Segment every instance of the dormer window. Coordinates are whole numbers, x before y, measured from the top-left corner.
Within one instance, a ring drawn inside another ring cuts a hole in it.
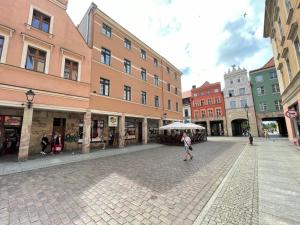
[[[40,12],[34,9],[33,12],[32,17],[32,21],[31,26],[44,32],[49,33],[50,29],[51,17]]]

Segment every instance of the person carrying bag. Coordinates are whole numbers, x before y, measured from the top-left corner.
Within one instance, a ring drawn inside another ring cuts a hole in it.
[[[184,141],[184,147],[185,153],[186,151],[185,157],[183,161],[187,161],[188,160],[188,156],[191,161],[193,158],[193,154],[192,156],[191,152],[193,149],[191,145],[191,140],[189,136],[184,132],[182,137],[181,140],[183,143]]]

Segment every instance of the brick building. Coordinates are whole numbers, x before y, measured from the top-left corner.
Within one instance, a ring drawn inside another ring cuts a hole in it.
[[[192,121],[197,124],[199,124],[207,128],[208,135],[227,135],[226,124],[225,107],[224,98],[223,94],[221,90],[221,86],[220,82],[210,84],[209,82],[205,82],[203,85],[197,88],[194,85],[191,91],[191,109]]]

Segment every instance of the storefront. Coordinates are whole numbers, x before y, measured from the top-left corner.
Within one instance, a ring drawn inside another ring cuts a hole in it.
[[[12,154],[17,155],[19,149],[21,133],[22,123],[22,117],[5,115],[0,115],[0,156],[3,155],[7,155]]]
[[[150,119],[149,118],[147,122],[148,126],[148,142],[151,143],[155,143],[159,142],[159,120]]]
[[[138,118],[125,117],[125,147],[126,145],[142,143],[142,119]]]

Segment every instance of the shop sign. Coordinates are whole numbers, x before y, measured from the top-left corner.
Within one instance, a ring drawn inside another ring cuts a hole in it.
[[[297,111],[296,111],[292,109],[289,110],[285,113],[286,117],[291,118],[296,118],[298,115]]]
[[[118,125],[118,117],[116,116],[109,116],[108,119],[108,126],[111,127],[117,127]]]
[[[15,117],[9,116],[5,116],[4,123],[4,125],[13,126],[21,126],[21,117]]]

